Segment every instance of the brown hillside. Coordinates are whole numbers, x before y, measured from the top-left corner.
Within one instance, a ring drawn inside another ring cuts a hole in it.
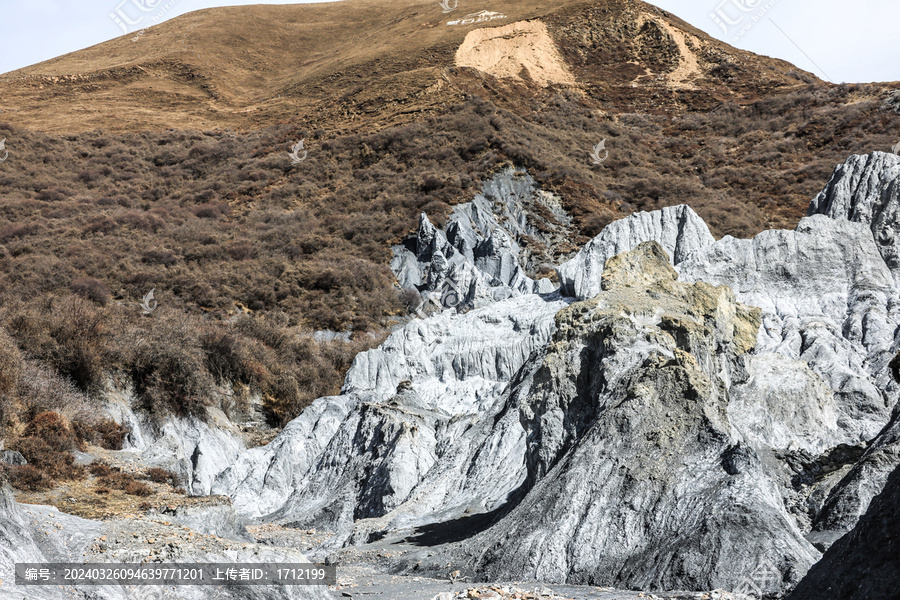
[[[753,100],[774,89],[818,80],[786,63],[740,51],[712,39],[672,15],[641,2],[631,0],[526,2],[519,0],[490,0],[484,3],[461,2],[459,8],[445,15],[436,0],[406,2],[351,0],[338,3],[217,8],[194,12],[156,26],[141,35],[133,34],[0,76],[0,108],[17,125],[57,132],[157,128],[215,128],[257,129],[274,122],[289,121],[313,127],[379,127],[431,114],[484,84],[485,75],[499,75],[502,82],[522,83],[521,77],[508,71],[523,61],[539,63],[558,47],[570,76],[550,83],[570,87],[613,108],[650,111],[668,108],[709,108],[724,100]],[[488,27],[517,29],[527,22],[543,31],[545,45],[516,50],[516,35],[499,37],[492,42],[471,35]],[[459,61],[458,49],[466,44],[470,54],[493,52],[502,66]],[[471,12],[498,12],[504,17],[482,22],[447,25]]]

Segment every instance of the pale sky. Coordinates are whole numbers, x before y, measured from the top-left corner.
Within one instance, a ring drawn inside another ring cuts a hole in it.
[[[783,59],[832,82],[900,81],[900,38],[896,26],[900,21],[900,1],[896,0],[756,0],[655,0],[653,3],[712,35],[739,48]],[[0,74],[99,43],[150,25],[197,9],[260,3],[246,0],[0,0]],[[297,0],[270,0],[265,4],[295,4]],[[474,10],[477,0],[465,0]],[[121,24],[117,24],[111,14],[115,14]]]

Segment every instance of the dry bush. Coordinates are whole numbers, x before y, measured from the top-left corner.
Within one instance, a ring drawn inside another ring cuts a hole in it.
[[[22,354],[15,342],[3,328],[0,328],[0,395],[9,394],[14,393],[19,381],[23,366],[23,359]]]
[[[24,438],[32,437],[40,440],[53,450],[57,452],[68,452],[79,448],[79,442],[71,423],[62,415],[55,412],[50,411],[36,414],[25,428],[23,434]]]
[[[145,478],[155,483],[162,484],[168,484],[174,487],[178,487],[180,479],[177,474],[169,470],[157,467],[148,468],[145,474]]]
[[[167,316],[163,313],[138,343],[128,348],[124,367],[134,384],[135,391],[144,408],[156,415],[175,414],[205,417],[205,407],[216,404],[221,395],[213,377],[206,368],[205,357],[197,339],[197,323],[186,320],[179,320],[176,315]]]
[[[90,422],[95,417],[96,411],[89,397],[83,392],[77,389],[71,381],[39,365],[34,361],[24,361],[16,392],[21,408],[21,419],[26,422],[32,420],[37,414],[50,411],[59,413],[71,422]]]
[[[74,421],[72,424],[76,434],[80,442],[87,442],[105,449],[114,450],[122,450],[125,438],[131,430],[112,420],[105,419],[90,423],[82,421]]]
[[[88,467],[91,474],[98,477],[105,477],[110,475],[114,472],[112,468],[107,464],[99,461],[94,461]]]
[[[11,486],[17,489],[25,491],[45,491],[54,487],[56,483],[46,472],[31,465],[19,465],[21,466],[3,467]]]
[[[21,453],[28,462],[28,465],[40,470],[52,478],[66,480],[81,479],[84,475],[84,469],[79,465],[75,464],[73,455],[71,451],[59,450],[41,438],[28,436],[17,439],[10,447]]]
[[[73,280],[70,286],[72,293],[94,302],[104,307],[111,298],[111,293],[104,283],[91,277],[82,277]]]
[[[8,335],[4,329],[0,328],[0,432],[13,425],[17,415],[17,404],[15,398],[16,391],[23,366],[23,357],[14,340]]]
[[[37,359],[51,366],[61,375],[70,379],[83,391],[96,390],[102,383],[103,372],[108,352],[108,333],[104,325],[103,313],[89,301],[77,296],[67,296],[60,299],[50,299],[42,306],[31,305],[23,308],[6,320],[6,328],[15,339],[20,347],[29,357]]]
[[[137,480],[132,476],[128,474],[115,471],[107,475],[102,476],[97,480],[97,488],[116,489],[121,490],[128,494],[143,497],[152,495],[154,493],[151,487]]]
[[[11,448],[20,452],[31,466],[45,473],[49,478],[68,480],[82,478],[85,473],[84,468],[76,464],[73,451],[80,448],[81,442],[74,427],[64,415],[50,411],[35,414],[26,425],[21,436],[12,442]]]

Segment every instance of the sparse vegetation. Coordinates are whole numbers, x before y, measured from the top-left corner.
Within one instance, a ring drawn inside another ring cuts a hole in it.
[[[6,474],[12,487],[20,490],[31,491],[44,491],[50,489],[55,486],[56,482],[42,470],[30,465],[21,465],[19,466],[5,467],[2,469]]]
[[[555,248],[529,247],[540,277],[613,220],[635,211],[688,202],[718,235],[750,236],[767,227],[792,227],[836,164],[852,153],[891,148],[900,117],[884,99],[893,91],[877,85],[828,85],[781,62],[745,54],[710,41],[695,50],[704,71],[692,90],[669,87],[664,76],[680,63],[679,50],[657,20],[636,23],[626,4],[577,3],[554,8],[544,17],[580,87],[540,89],[464,68],[448,68],[437,87],[431,64],[450,64],[455,46],[440,29],[412,55],[386,60],[371,90],[359,85],[358,76],[372,75],[369,63],[353,64],[323,85],[317,129],[278,120],[295,112],[291,100],[261,120],[241,120],[263,129],[116,131],[47,134],[0,122],[0,137],[14,142],[15,153],[0,171],[0,428],[10,445],[30,451],[42,476],[60,478],[80,475],[66,457],[82,443],[120,449],[128,431],[95,415],[98,398],[113,384],[130,387],[148,413],[205,416],[210,406],[239,417],[257,397],[271,426],[283,425],[319,396],[337,393],[355,354],[380,343],[389,327],[419,304],[416,291],[397,291],[388,266],[391,247],[411,231],[422,211],[440,226],[454,204],[471,199],[487,178],[508,164],[526,168],[544,188],[557,194],[573,220],[571,240]],[[27,96],[37,81],[51,94],[91,94],[90,88],[37,75],[35,80],[4,79],[5,89]],[[189,78],[213,98],[220,74],[215,69],[203,75],[184,63]],[[600,166],[591,165],[587,152],[603,138],[610,157]],[[309,155],[293,166],[286,149],[303,138]],[[158,305],[142,308],[139,303],[152,288]],[[277,93],[297,94],[300,78]],[[117,72],[123,77],[144,77],[137,68]],[[332,338],[313,335],[318,329],[347,335]],[[286,61],[280,48],[271,60]]]
[[[155,483],[162,484],[167,484],[177,488],[179,484],[179,478],[177,474],[166,469],[155,467],[153,467],[146,470],[145,478]]]
[[[137,480],[131,475],[117,471],[113,471],[108,474],[99,477],[95,485],[95,489],[100,493],[102,489],[108,491],[113,489],[122,491],[131,495],[145,497],[153,494],[153,488],[142,482]]]
[[[58,138],[0,124],[0,136],[18,139],[19,160],[4,164],[0,210],[0,322],[9,334],[0,338],[0,361],[7,365],[0,380],[0,419],[9,426],[15,404],[27,411],[24,422],[42,410],[82,411],[115,372],[129,376],[144,407],[152,412],[203,415],[206,406],[243,411],[249,394],[260,394],[272,425],[284,424],[317,396],[336,393],[354,354],[377,343],[387,322],[415,306],[414,292],[396,292],[388,269],[389,247],[410,231],[423,210],[439,225],[453,204],[470,199],[485,178],[508,163],[527,167],[546,189],[558,192],[575,223],[570,252],[612,220],[633,211],[686,202],[699,212],[717,235],[748,236],[770,226],[789,226],[804,213],[809,198],[820,189],[834,165],[851,153],[889,145],[900,116],[884,108],[877,87],[808,85],[774,93],[750,104],[726,103],[707,111],[620,114],[601,118],[585,99],[563,92],[544,99],[508,96],[497,104],[476,95],[434,117],[368,133],[311,133],[285,124],[246,134],[186,131],[132,134],[93,132]],[[292,167],[280,150],[302,136],[314,147],[300,169]],[[584,154],[600,138],[608,139],[609,161],[597,169]],[[311,335],[317,329],[352,332],[351,341],[316,342]],[[80,429],[82,439],[114,446],[121,432],[89,434]],[[159,308],[144,316],[138,301],[154,288]],[[563,258],[547,255],[546,264]]]

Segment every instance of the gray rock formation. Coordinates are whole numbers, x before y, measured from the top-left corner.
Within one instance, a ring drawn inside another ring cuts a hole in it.
[[[256,541],[246,528],[243,521],[238,515],[230,503],[212,505],[180,506],[164,509],[162,513],[175,522],[201,534],[212,535],[225,539],[251,543]]]
[[[855,155],[837,167],[825,189],[812,200],[808,215],[822,214],[835,219],[843,219],[864,224],[871,229],[874,240],[885,262],[896,278],[900,277],[900,155],[875,151],[868,155]]]
[[[132,410],[133,395],[126,389],[111,389],[107,398],[106,412],[111,418],[130,429],[123,448],[135,454],[135,460],[147,467],[160,467],[176,473],[185,490],[191,495],[208,495],[216,476],[233,464],[246,449],[238,430],[221,410],[209,407],[205,421],[195,417],[182,418],[173,416],[167,417],[162,421]]]
[[[547,279],[534,280],[527,276],[526,269],[534,270],[537,266],[530,247],[523,248],[522,244],[539,245],[546,253],[564,240],[569,220],[555,198],[537,189],[533,180],[523,172],[510,169],[495,176],[471,202],[457,205],[451,214],[445,231],[440,231],[432,225],[425,214],[421,214],[416,238],[393,248],[394,256],[390,265],[403,289],[418,289],[426,300],[432,296],[442,307],[478,307],[520,294],[549,293],[557,287]],[[526,207],[540,205],[549,221],[543,229],[534,228],[528,221]],[[452,304],[445,301],[448,289],[452,290],[454,298]]]
[[[900,467],[889,476],[882,491],[874,499],[854,529],[840,539],[826,552],[821,561],[814,566],[790,595],[787,600],[848,600],[897,598],[900,587],[900,483]]]
[[[0,453],[0,462],[14,466],[19,466],[27,464],[27,461],[20,452],[9,450],[2,450]]]
[[[763,321],[756,352],[780,354],[806,363],[827,382],[836,395],[838,424],[844,439],[830,440],[851,443],[873,439],[889,419],[892,404],[887,392],[897,389],[889,374],[888,364],[894,354],[894,332],[900,323],[897,289],[866,225],[816,215],[802,220],[795,231],[765,231],[749,241],[727,237],[693,254],[676,267],[684,279],[730,286],[742,302],[763,309]]]
[[[601,276],[606,260],[618,254],[629,251],[642,242],[655,241],[661,244],[674,264],[680,263],[693,252],[716,242],[704,221],[685,204],[651,212],[641,212],[611,223],[570,260],[557,268],[560,279],[561,294],[583,300],[592,297],[601,291]]]
[[[844,533],[852,530],[861,516],[866,512],[872,499],[883,489],[890,473],[900,467],[900,407],[896,407],[891,421],[878,436],[874,439],[860,459],[834,487],[825,500],[813,523],[813,538],[822,541],[822,546],[826,547]]]
[[[889,419],[896,387],[887,367],[897,348],[897,286],[869,225],[818,214],[803,220],[795,231],[768,231],[751,240],[715,239],[687,206],[637,214],[612,224],[560,270],[563,291],[587,300],[573,305],[557,296],[539,297],[522,272],[509,216],[480,202],[457,210],[445,234],[423,219],[414,248],[398,249],[394,266],[401,283],[435,293],[452,269],[478,309],[461,314],[446,312],[410,322],[377,349],[357,357],[340,396],[320,399],[267,447],[250,450],[216,478],[211,490],[231,495],[240,513],[255,518],[335,530],[331,545],[358,544],[413,527],[428,532],[453,530],[467,541],[434,553],[433,566],[455,561],[479,577],[521,577],[645,588],[737,587],[766,558],[781,577],[768,592],[786,591],[820,555],[804,535],[838,504],[831,499],[843,489],[861,503],[829,527],[850,527],[884,482],[854,463],[860,446],[877,436]],[[655,237],[672,258],[655,251],[616,255]],[[743,305],[761,308],[758,332]],[[864,484],[853,487],[840,482],[858,471]],[[616,271],[605,275],[603,264],[615,255]],[[674,264],[684,283],[674,282],[666,262]],[[819,530],[832,538],[843,531]]]
[[[826,189],[811,202],[810,215],[793,232],[767,231],[748,241],[725,238],[693,255],[677,267],[684,278],[730,285],[741,301],[763,308],[763,325],[756,353],[773,352],[806,362],[833,390],[840,436],[824,438],[821,431],[814,433],[829,445],[871,443],[869,448],[857,464],[814,494],[827,494],[823,500],[810,498],[811,538],[823,548],[852,528],[884,484],[890,472],[900,464],[900,428],[896,416],[882,432],[897,398],[898,387],[890,374],[889,364],[898,347],[898,258],[897,229],[899,157],[879,152],[866,156],[854,156],[837,168]]]
[[[783,578],[765,592],[777,593],[794,583],[819,556],[785,510],[777,485],[768,475],[763,461],[729,421],[730,374],[741,369],[741,358],[755,346],[760,311],[738,304],[731,290],[702,283],[680,283],[660,245],[652,241],[610,260],[602,277],[603,292],[560,312],[556,318],[558,329],[518,409],[526,432],[528,476],[524,498],[493,527],[458,545],[451,553],[480,579],[521,577],[638,589],[733,589],[764,558],[776,564]]]
[[[515,415],[507,416],[508,432],[483,431],[485,416],[496,413],[499,402],[526,362],[544,349],[554,329],[553,315],[570,301],[526,294],[461,314],[449,311],[411,322],[390,336],[379,348],[358,355],[349,371],[340,397],[320,398],[266,447],[249,450],[219,476],[211,490],[233,497],[237,509],[247,516],[336,528],[349,536],[357,519],[384,517],[389,513],[408,520],[427,524],[435,512],[461,512],[476,505],[494,506],[524,478],[523,432]],[[468,481],[467,469],[493,470],[497,488],[486,491],[490,481]],[[492,447],[475,459],[472,454],[485,435],[493,432]]]
[[[0,474],[0,596],[8,591],[15,578],[15,563],[38,562],[45,560],[43,555],[31,537],[27,524],[8,484]],[[46,590],[40,590],[41,595],[35,596],[41,599],[58,597],[58,594],[46,593]]]

